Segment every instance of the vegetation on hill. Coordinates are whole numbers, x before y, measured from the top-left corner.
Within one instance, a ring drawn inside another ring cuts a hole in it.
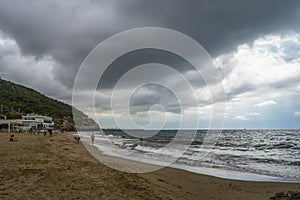
[[[1,120],[4,114],[8,119],[19,119],[23,115],[30,113],[34,113],[38,114],[52,117],[54,121],[57,128],[62,128],[67,124],[70,129],[74,128],[73,123],[74,125],[73,119],[72,106],[59,101],[48,97],[32,89],[11,82],[0,78],[0,113],[2,115]],[[74,110],[80,114],[84,120],[89,118],[85,114],[78,110]],[[95,124],[93,120],[89,119],[90,124]]]

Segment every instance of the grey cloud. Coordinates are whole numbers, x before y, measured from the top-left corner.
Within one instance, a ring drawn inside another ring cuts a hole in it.
[[[172,53],[160,50],[150,49],[139,50],[133,51],[124,55],[120,57],[111,64],[104,73],[99,82],[99,89],[108,88],[113,88],[116,83],[121,77],[125,73],[131,69],[137,66],[148,63],[158,63],[166,65],[171,67],[175,69],[180,73],[184,73],[188,71],[193,71],[194,67],[190,63],[178,56]],[[153,80],[158,79],[166,79],[171,78],[164,75],[166,74],[159,74],[148,74],[148,76],[153,76]],[[193,81],[199,85],[201,81],[201,77],[199,77],[198,81]],[[135,77],[138,78],[143,78],[141,77]],[[123,85],[125,87],[127,86]]]
[[[113,34],[132,28],[147,26],[156,26],[174,29],[184,33],[195,39],[207,49],[210,54],[214,57],[222,53],[231,51],[239,44],[250,41],[262,35],[270,33],[278,33],[292,30],[299,31],[299,15],[300,1],[282,1],[278,0],[268,1],[251,0],[247,1],[236,0],[226,1],[196,0],[184,1],[166,0],[162,1],[156,0],[151,1],[147,0],[119,0],[111,1],[107,0],[97,1],[17,1],[3,0],[0,4],[0,30],[17,42],[24,56],[34,56],[37,61],[46,56],[51,56],[57,64],[52,69],[53,81],[59,82],[51,87],[42,87],[44,93],[64,100],[68,100],[75,76],[79,66],[85,57],[97,44]],[[133,52],[116,60],[106,72],[100,82],[105,84],[100,89],[110,89],[122,75],[134,66],[150,62],[157,62],[172,66],[181,72],[186,73],[192,70],[191,66],[185,61],[169,53],[158,51],[145,50]],[[174,97],[156,88],[153,96],[141,95],[133,99],[132,104],[134,108],[133,112],[147,109],[151,104],[160,103],[167,105],[167,111],[176,113],[180,112]],[[254,90],[254,85],[248,84],[234,89],[228,96],[230,98],[245,91]],[[13,80],[18,80],[28,83],[32,77],[28,75],[28,80],[23,80],[24,76],[20,77],[19,73],[13,73],[11,68],[9,77]],[[190,82],[195,86],[200,87],[205,85],[202,79],[195,78]],[[97,105],[100,109],[107,110],[107,97],[102,103],[100,98]],[[11,54],[8,48],[6,52],[0,50],[0,58],[5,54]],[[224,74],[230,73],[232,69],[226,68]],[[55,90],[59,85],[62,89]],[[209,104],[203,100],[202,104]],[[65,94],[62,90],[69,91]],[[158,96],[163,93],[166,96]],[[37,85],[32,86],[39,89]],[[17,67],[13,68],[17,71]],[[222,96],[218,100],[222,100]]]
[[[279,81],[277,81],[271,84],[269,83],[261,84],[260,83],[259,88],[256,83],[244,83],[234,88],[226,94],[226,98],[227,100],[231,100],[233,98],[237,95],[242,94],[247,92],[251,92],[255,91],[259,89],[269,90],[276,89],[274,90],[279,91],[283,90],[286,91],[290,90],[291,91],[296,93],[300,92],[295,90],[295,85],[300,84],[300,78],[297,76],[291,78]]]
[[[257,85],[254,84],[256,83],[244,83],[240,85],[238,85],[238,86],[234,88],[226,94],[226,99],[229,100],[230,100],[236,96],[236,95],[241,94],[248,92],[253,91],[257,89]],[[264,87],[266,87],[261,85],[260,88]]]
[[[238,44],[249,41],[261,35],[275,32],[279,32],[289,30],[299,30],[299,1],[291,0],[283,2],[279,0],[271,1],[258,1],[260,0],[244,1],[237,0],[225,1],[198,0],[192,1],[145,1],[135,0],[131,2],[130,6],[122,5],[119,6],[120,12],[127,13],[131,13],[137,18],[143,16],[143,18],[148,20],[146,24],[150,26],[160,25],[180,31],[190,36],[199,42],[214,56],[233,49]]]
[[[157,104],[164,106],[164,107],[167,112],[180,113],[181,111],[180,107],[180,103],[175,95],[167,88],[154,84],[149,84],[135,91],[130,100],[130,112],[134,114],[134,113],[142,111],[148,111],[152,105]],[[147,93],[143,92],[143,90],[147,90],[148,92]]]
[[[177,30],[189,35],[202,44],[214,56],[234,48],[238,44],[251,40],[263,34],[288,30],[299,30],[299,1],[284,1],[275,0],[271,2],[254,0],[250,1],[242,1],[238,0],[214,2],[209,0],[179,1],[170,0],[162,1],[134,0],[124,1],[72,1],[68,2],[54,1],[4,1],[0,2],[0,29],[17,41],[23,53],[34,55],[38,58],[44,55],[52,56],[65,67],[61,68],[54,68],[53,72],[56,79],[68,87],[72,87],[75,74],[81,62],[90,50],[99,42],[117,32],[136,27],[147,26],[160,26]]]
[[[122,29],[122,19],[114,21],[114,16],[108,16],[116,14],[108,12],[111,6],[103,1],[103,3],[76,1],[71,2],[51,1],[44,2],[34,1],[30,1],[26,2],[22,1],[2,1],[0,4],[0,30],[16,40],[24,55],[32,55],[39,59],[44,56],[52,56],[56,61],[61,63],[63,67],[56,68],[52,69],[56,79],[70,88],[73,84],[74,77],[81,62],[90,50],[98,43],[113,33]]]
[[[270,88],[279,89],[284,89],[288,90],[289,89],[293,89],[293,90],[295,89],[295,85],[300,84],[300,77],[298,76],[294,76],[296,77],[292,77],[292,78],[280,81],[277,82],[271,85]]]

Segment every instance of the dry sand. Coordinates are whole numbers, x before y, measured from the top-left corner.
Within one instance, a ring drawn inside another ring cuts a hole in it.
[[[191,173],[181,170],[170,168],[165,168],[154,172],[143,174],[131,174],[117,171],[106,166],[90,155],[87,149],[81,144],[73,143],[71,133],[58,133],[54,135],[52,143],[48,142],[49,136],[35,135],[15,134],[19,140],[18,142],[9,142],[10,133],[0,133],[0,199],[134,199],[228,199],[232,200],[237,199],[247,199],[252,200],[268,199],[276,193],[282,191],[289,190],[293,191],[300,190],[300,183],[295,183],[253,182],[229,180]],[[111,159],[114,163],[116,158],[107,157],[104,159]],[[120,162],[126,161],[117,159]]]

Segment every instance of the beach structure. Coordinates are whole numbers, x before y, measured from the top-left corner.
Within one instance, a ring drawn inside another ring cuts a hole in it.
[[[21,123],[20,125],[22,125],[24,129],[25,126],[25,129],[31,128],[35,129],[44,130],[53,129],[54,127],[54,123],[52,118],[51,117],[38,115],[27,114],[26,116],[22,116]]]
[[[0,120],[0,126],[2,130],[7,130],[7,132],[15,132],[15,130],[14,130],[18,125],[20,121],[21,120],[9,119],[10,120],[3,119],[5,120]]]
[[[38,130],[45,130],[54,129],[54,123],[52,118],[51,117],[33,114],[28,114],[19,119],[6,119],[0,120],[0,125],[2,128],[2,130],[4,126],[6,128],[8,132],[12,132],[27,131],[31,129]]]

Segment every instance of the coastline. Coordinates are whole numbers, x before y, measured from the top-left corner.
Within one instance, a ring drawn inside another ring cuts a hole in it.
[[[73,143],[72,138],[72,133],[58,133],[53,136],[53,140],[50,144],[48,136],[37,135],[15,134],[20,139],[14,143],[8,141],[9,133],[0,133],[0,153],[1,157],[0,176],[0,199],[65,199],[63,198],[73,199],[185,199],[268,199],[281,191],[297,191],[300,187],[300,183],[276,182],[266,182],[244,181],[218,178],[211,176],[199,174],[169,167],[163,168],[157,171],[140,174],[131,174],[115,170],[106,166],[93,157],[82,144]],[[132,162],[127,160],[113,157],[101,154],[97,154],[108,161],[115,162]],[[136,167],[147,167],[147,165],[138,163],[137,165],[130,165]]]
[[[83,146],[90,152],[90,154],[102,163],[117,170],[129,173],[145,173],[155,171],[166,167],[169,168],[177,169],[201,175],[206,175],[218,178],[226,179],[231,180],[245,181],[254,182],[271,182],[294,183],[300,183],[300,180],[296,179],[292,179],[276,177],[271,176],[254,174],[254,173],[234,171],[215,168],[195,168],[172,164],[168,166],[159,165],[152,162],[144,162],[144,160],[138,161],[117,156],[105,154],[100,150],[96,147],[91,145],[88,141],[82,141]]]

